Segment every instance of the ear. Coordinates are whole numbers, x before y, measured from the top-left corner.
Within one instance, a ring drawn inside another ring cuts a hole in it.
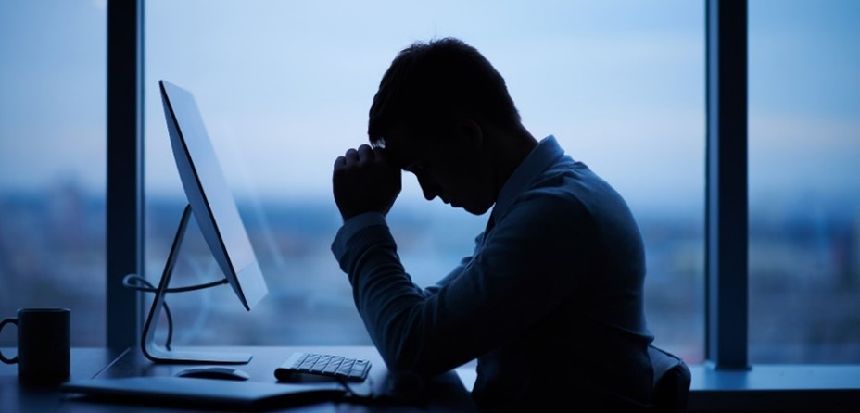
[[[484,143],[484,135],[483,130],[478,123],[471,119],[465,119],[458,122],[457,131],[460,136],[461,140],[467,147],[478,150],[482,148]]]

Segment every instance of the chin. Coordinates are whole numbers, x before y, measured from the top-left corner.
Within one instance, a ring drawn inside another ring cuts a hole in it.
[[[479,216],[484,214],[489,210],[492,205],[488,205],[486,206],[463,206],[462,208],[468,212],[474,215]]]

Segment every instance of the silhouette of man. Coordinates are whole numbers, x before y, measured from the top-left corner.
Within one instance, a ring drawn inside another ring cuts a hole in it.
[[[584,164],[567,156],[552,135],[538,142],[523,126],[502,77],[476,49],[456,39],[447,39],[414,44],[400,52],[384,74],[370,110],[368,133],[372,146],[365,144],[335,159],[333,175],[334,198],[344,220],[331,249],[352,286],[355,303],[369,334],[390,369],[431,377],[477,358],[477,377],[472,395],[479,405],[497,408],[564,406],[635,407],[651,401],[652,371],[647,349],[653,338],[647,330],[643,310],[644,250],[637,226],[623,198]],[[412,283],[397,254],[397,246],[384,220],[401,188],[401,169],[415,174],[428,201],[435,198],[479,216],[492,208],[485,232],[476,236],[474,253],[434,286],[424,289]]]

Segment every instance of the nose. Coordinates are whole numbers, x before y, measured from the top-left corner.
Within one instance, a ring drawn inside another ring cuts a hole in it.
[[[438,186],[425,176],[417,174],[416,173],[416,177],[421,187],[424,194],[425,199],[429,201],[433,200],[437,196],[439,195],[439,190]]]

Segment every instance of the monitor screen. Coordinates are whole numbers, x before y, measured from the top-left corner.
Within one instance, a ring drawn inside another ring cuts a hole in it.
[[[194,214],[197,223],[216,261],[242,304],[249,310],[267,294],[267,287],[237,208],[234,197],[227,184],[192,93],[166,81],[159,81],[161,96],[170,135],[172,149],[185,194]]]

